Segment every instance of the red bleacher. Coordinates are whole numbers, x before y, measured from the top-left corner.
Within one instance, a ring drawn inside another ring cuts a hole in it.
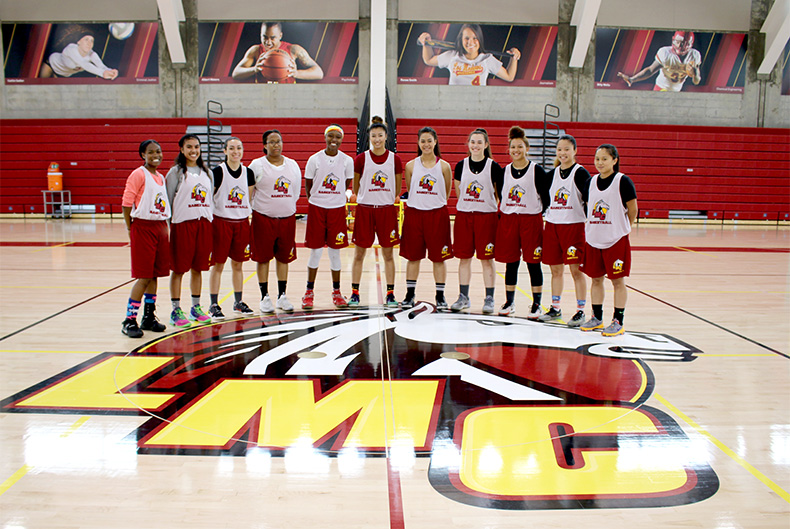
[[[172,165],[178,152],[178,141],[189,126],[206,126],[203,119],[173,119],[0,120],[0,213],[43,213],[42,189],[46,189],[49,162],[59,162],[65,189],[71,190],[73,205],[95,205],[98,212],[121,213],[120,202],[126,179],[131,171],[142,163],[137,150],[140,142],[151,137],[162,145],[164,160],[159,171],[165,174]],[[293,158],[303,169],[309,156],[324,147],[323,132],[328,123],[339,123],[346,131],[345,151],[353,155],[356,148],[356,119],[293,118],[249,119],[228,118],[221,121],[245,144],[244,164],[262,155],[261,133],[271,128],[282,131],[284,142],[284,155]],[[300,212],[306,212],[306,200],[300,200]]]
[[[666,218],[672,210],[700,211],[711,219],[790,220],[790,131],[783,129],[735,128],[632,124],[558,123],[560,127],[578,140],[578,161],[594,173],[593,158],[596,147],[604,142],[617,145],[621,156],[621,169],[636,182],[641,218]],[[141,163],[136,148],[146,138],[155,138],[161,143],[165,157],[162,173],[170,167],[177,153],[177,142],[189,125],[205,125],[205,119],[164,119],[0,120],[0,213],[43,213],[41,190],[46,188],[46,171],[50,161],[60,163],[65,188],[72,192],[72,204],[95,204],[98,211],[120,212],[120,200],[127,174]],[[303,169],[309,156],[323,147],[323,130],[329,122],[339,122],[347,132],[344,151],[354,154],[356,120],[352,118],[337,119],[309,118],[230,118],[222,120],[245,144],[244,164],[261,155],[261,132],[274,127],[283,132],[285,155],[295,159]],[[404,163],[416,155],[418,129],[428,124],[438,131],[443,156],[453,165],[465,156],[467,133],[479,126],[488,130],[495,159],[504,165],[507,161],[507,131],[512,123],[496,121],[402,119],[398,121],[398,149]],[[529,129],[542,129],[542,122],[516,122]],[[305,212],[305,199],[300,200],[299,212]]]
[[[668,218],[670,210],[699,211],[713,219],[772,220],[790,220],[790,130],[784,129],[706,127],[691,126],[557,122],[561,129],[575,137],[578,144],[577,160],[594,175],[594,152],[603,143],[613,143],[618,149],[621,159],[621,170],[635,181],[641,218]],[[401,154],[416,152],[417,131],[423,126],[430,125],[438,132],[443,155],[452,165],[466,155],[465,142],[470,131],[479,126],[488,131],[494,158],[503,165],[509,161],[507,150],[507,132],[512,124],[495,121],[401,119],[398,123],[398,143]],[[514,122],[527,129],[543,129],[543,122]]]

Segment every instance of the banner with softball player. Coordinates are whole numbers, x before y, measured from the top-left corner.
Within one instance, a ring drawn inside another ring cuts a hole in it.
[[[743,94],[746,69],[747,34],[743,33],[728,33],[700,32],[687,29],[669,30],[630,30],[614,28],[597,28],[596,39],[595,88],[601,89],[732,93]]]
[[[438,84],[482,86],[494,85],[505,86],[537,86],[554,87],[556,83],[557,26],[482,25],[473,23],[464,24],[403,22],[398,25],[398,54],[397,71],[399,84]]]
[[[85,23],[63,24],[30,24],[2,23],[5,81],[6,85],[17,84],[121,84],[158,83],[158,22],[115,22],[108,24]]]
[[[282,84],[303,83],[356,84],[358,80],[359,37],[357,22],[292,22],[265,21],[261,22],[199,22],[199,78],[201,83],[273,83]]]

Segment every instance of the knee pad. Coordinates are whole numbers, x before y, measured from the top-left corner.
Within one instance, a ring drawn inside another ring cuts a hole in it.
[[[340,254],[340,249],[336,249],[328,248],[328,254],[330,262],[330,269],[333,271],[338,271],[342,269]]]
[[[316,249],[312,249],[310,255],[308,262],[308,267],[314,269],[318,269],[319,265],[323,251],[323,248]]]

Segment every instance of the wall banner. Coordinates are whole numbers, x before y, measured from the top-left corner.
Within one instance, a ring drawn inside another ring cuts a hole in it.
[[[24,84],[119,84],[158,83],[158,22],[117,22],[113,23],[52,23],[36,24],[2,23],[3,44],[5,53],[4,59],[5,85]]]
[[[199,74],[201,83],[275,83],[282,84],[303,83],[358,84],[358,68],[359,46],[358,22],[201,22],[199,26]]]
[[[526,26],[404,22],[398,24],[398,56],[397,71],[399,84],[440,84],[486,86],[534,86],[555,87],[556,80],[557,26]]]
[[[602,89],[732,93],[743,94],[746,71],[747,33],[720,33],[685,30],[630,30],[615,28],[596,28],[595,88]]]

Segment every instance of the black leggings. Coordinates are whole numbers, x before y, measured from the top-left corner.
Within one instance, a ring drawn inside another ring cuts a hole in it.
[[[543,275],[541,265],[540,263],[527,263],[527,267],[530,275],[530,282],[532,287],[539,287],[543,285]],[[520,261],[516,261],[506,264],[505,283],[507,285],[517,285],[518,272]]]

